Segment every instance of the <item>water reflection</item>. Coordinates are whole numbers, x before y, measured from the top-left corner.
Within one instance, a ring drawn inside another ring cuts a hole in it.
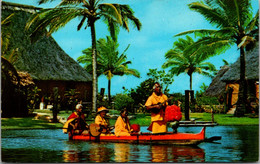
[[[128,162],[130,158],[130,145],[128,144],[120,143],[116,143],[115,142],[114,147],[115,162]]]
[[[122,163],[129,162],[205,162],[205,154],[204,150],[198,147],[179,146],[161,145],[139,145],[123,143],[115,143],[111,144],[101,143],[90,143],[88,149],[89,150],[81,150],[85,148],[84,147],[80,150],[75,147],[70,150],[63,150],[63,158],[64,162],[118,162]]]
[[[109,162],[111,157],[111,155],[113,152],[114,151],[110,148],[105,145],[107,144],[93,143],[89,146],[91,146],[89,153],[89,160],[92,162]]]
[[[198,147],[179,146],[169,146],[155,145],[157,146],[152,146],[151,149],[152,157],[151,162],[204,162],[205,160],[205,154],[204,150]]]
[[[108,145],[100,143],[94,143],[96,142],[91,143],[81,142],[76,142],[76,144],[72,142],[68,142],[67,144],[68,144],[67,150],[63,150],[63,158],[64,162],[107,162],[111,161],[110,159],[113,152],[113,151]]]
[[[63,158],[64,162],[79,162],[80,161],[78,153],[74,150],[63,150]]]

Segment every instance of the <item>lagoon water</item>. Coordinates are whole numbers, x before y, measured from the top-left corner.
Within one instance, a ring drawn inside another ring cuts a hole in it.
[[[40,163],[87,162],[154,162],[236,162],[255,162],[259,160],[259,126],[217,126],[215,127],[206,127],[206,137],[218,136],[222,136],[221,140],[214,143],[202,143],[197,146],[181,146],[159,145],[149,145],[120,143],[100,143],[80,141],[69,141],[67,135],[62,133],[62,129],[57,129],[51,130],[47,129],[35,130],[1,130],[1,158],[2,162],[35,163]],[[178,132],[195,133],[199,133],[202,127],[179,127]],[[141,131],[146,131],[147,127],[142,127]]]

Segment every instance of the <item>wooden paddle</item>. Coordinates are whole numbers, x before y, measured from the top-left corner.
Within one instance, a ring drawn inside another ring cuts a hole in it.
[[[204,142],[213,142],[217,140],[221,140],[222,137],[220,136],[212,136],[214,137],[206,138],[205,138]]]

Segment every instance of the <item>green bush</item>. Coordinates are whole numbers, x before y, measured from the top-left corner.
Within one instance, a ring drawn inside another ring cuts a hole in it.
[[[153,79],[150,78],[146,80],[141,83],[140,86],[139,86],[135,89],[131,89],[129,92],[129,94],[134,101],[135,104],[138,105],[140,103],[144,105],[149,96],[152,94],[153,90],[152,88],[155,82]]]
[[[125,108],[126,108],[131,112],[133,112],[133,108],[134,100],[129,96],[125,94],[118,94],[114,97],[115,109],[117,110],[121,110]]]

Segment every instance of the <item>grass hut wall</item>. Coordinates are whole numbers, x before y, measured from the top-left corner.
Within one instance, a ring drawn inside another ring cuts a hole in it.
[[[259,45],[258,42],[256,46],[253,50],[246,52],[246,58],[245,56],[246,66],[246,75],[248,91],[248,94],[250,101],[257,101],[258,103],[259,97]],[[240,71],[240,60],[238,57],[238,60],[230,66],[230,68],[221,78],[222,81],[226,82],[226,92],[229,89],[233,90],[231,100],[232,105],[233,105],[237,102],[239,89]]]
[[[78,99],[85,101],[91,101],[92,93],[92,78],[90,74],[83,68],[73,59],[65,53],[51,36],[49,37],[44,36],[32,44],[28,32],[25,31],[25,25],[28,19],[32,13],[33,13],[40,9],[33,6],[23,5],[12,3],[6,2],[2,2],[2,17],[3,19],[13,13],[16,13],[12,18],[9,26],[2,29],[2,33],[6,33],[10,34],[9,45],[9,50],[18,49],[19,53],[15,62],[14,63],[15,68],[20,71],[28,72],[32,78],[37,87],[41,89],[40,97],[47,96],[51,96],[53,93],[53,87],[58,87],[61,98],[64,102],[64,97],[65,91],[69,91],[70,89],[74,89],[79,92]]]
[[[211,83],[207,89],[205,93],[206,96],[218,97],[219,98],[222,96],[224,96],[225,92],[226,83],[220,80],[223,75],[229,70],[229,66],[225,65],[223,66],[222,66],[220,70],[219,70],[217,74],[213,79]]]

